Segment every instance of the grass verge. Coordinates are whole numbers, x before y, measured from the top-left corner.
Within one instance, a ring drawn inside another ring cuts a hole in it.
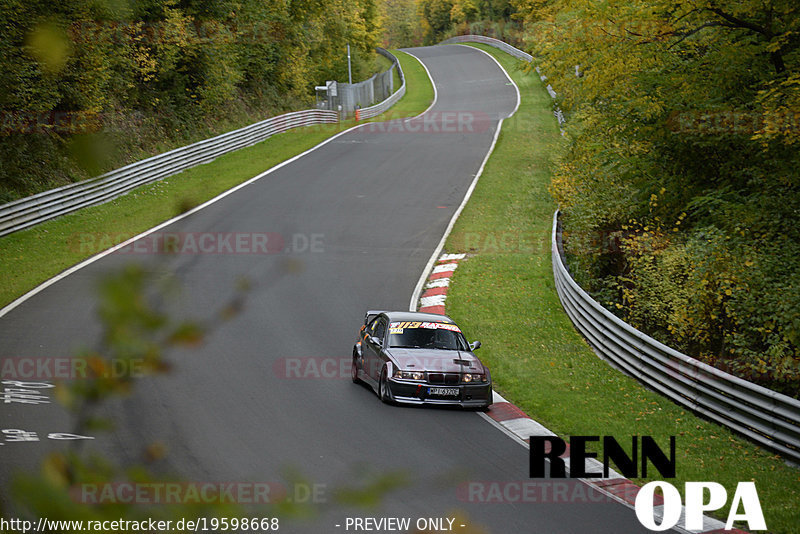
[[[354,120],[336,124],[301,128],[277,135],[250,147],[227,154],[210,163],[189,169],[160,181],[139,188],[110,202],[82,210],[0,238],[0,308],[53,276],[100,251],[121,242],[212,198],[281,162],[303,152],[337,133],[355,125]],[[433,89],[425,70],[416,59],[403,52],[393,51],[400,61],[407,80],[407,93],[392,109],[373,120],[406,117],[422,113],[433,99]],[[90,243],[84,237],[103,234],[102,248],[98,239]]]
[[[627,377],[597,357],[574,328],[562,308],[554,287],[549,246],[552,215],[555,207],[548,191],[553,150],[557,150],[560,137],[552,112],[552,101],[535,73],[524,73],[518,60],[491,47],[476,44],[499,60],[520,88],[522,103],[515,116],[504,123],[502,133],[472,196],[444,247],[450,253],[465,252],[471,256],[457,268],[447,298],[447,311],[471,337],[484,342],[479,355],[492,370],[495,390],[560,436],[581,435],[613,435],[623,444],[634,435],[652,435],[662,447],[668,446],[669,436],[676,436],[677,478],[669,481],[682,492],[686,481],[714,481],[725,485],[730,501],[738,481],[755,481],[769,532],[797,532],[800,497],[800,470],[716,424],[696,416]],[[639,483],[659,479],[657,471],[651,478],[634,480]]]
[[[380,121],[388,118],[397,118],[415,116],[426,110],[434,98],[434,90],[426,71],[420,62],[412,56],[402,51],[392,50],[393,55],[399,58],[406,80],[407,90],[406,95],[386,113],[380,117]],[[399,75],[395,80],[395,88],[398,89],[400,85]]]

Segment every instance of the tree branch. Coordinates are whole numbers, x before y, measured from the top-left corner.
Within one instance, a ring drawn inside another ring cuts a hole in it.
[[[729,14],[718,8],[707,8],[708,10],[722,18],[735,27],[738,27],[750,30],[763,35],[769,39],[775,36],[770,29],[762,26],[739,18]]]
[[[711,27],[715,27],[722,26],[722,24],[715,21],[711,22],[704,23],[697,27],[687,31],[676,31],[671,33],[672,36],[679,36],[681,37],[667,48],[670,49],[675,46],[679,44],[684,40],[693,35],[706,28]]]
[[[744,20],[725,12],[721,8],[708,7],[707,10],[717,15],[726,21],[733,27],[747,29],[759,34],[769,40],[773,39],[775,35],[771,28],[767,27],[748,21]],[[777,73],[782,73],[786,71],[786,67],[783,58],[782,48],[769,53],[770,58]]]

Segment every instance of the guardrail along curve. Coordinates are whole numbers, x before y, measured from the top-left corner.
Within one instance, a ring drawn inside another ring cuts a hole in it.
[[[368,119],[372,118],[383,113],[390,108],[406,94],[406,84],[405,77],[398,59],[393,54],[382,48],[378,48],[377,52],[391,60],[393,63],[393,68],[396,68],[402,85],[395,92],[382,102],[359,110],[359,120]]]
[[[46,191],[21,199],[0,206],[0,237],[80,209],[112,200],[138,187],[178,173],[191,167],[210,162],[222,155],[260,142],[273,135],[299,127],[339,122],[338,112],[314,109],[292,112],[263,120],[248,126],[138,161],[93,178]],[[392,60],[400,75],[402,82],[400,89],[382,102],[362,111],[362,118],[371,118],[387,110],[405,94],[405,80],[397,58],[386,50],[379,48],[378,52]]]
[[[583,335],[597,354],[628,374],[636,378],[647,387],[696,412],[747,437],[795,462],[800,462],[800,401],[729,374],[672,349],[629,325],[604,308],[575,282],[566,268],[561,253],[558,210],[553,219],[551,246],[552,262],[555,283],[559,298],[566,312],[579,332]]]
[[[467,34],[452,37],[441,42],[440,44],[469,43],[469,42],[486,44],[499,49],[521,60],[531,63],[533,59],[531,55],[503,41],[494,38],[478,35]],[[555,106],[553,113],[561,127],[566,122],[566,118],[560,107]],[[550,96],[555,100],[557,97],[557,93],[549,83],[546,88]],[[535,66],[534,69],[539,76],[541,81],[544,82],[548,79],[541,71],[539,66]],[[562,135],[565,133],[562,128]]]
[[[670,348],[624,322],[597,302],[572,279],[563,261],[558,226],[558,210],[553,219],[551,251],[555,285],[563,307],[577,329],[586,339],[595,352],[617,368],[636,378],[647,387],[700,414],[739,433],[795,462],[800,462],[800,401],[724,372]],[[524,61],[531,62],[532,56],[500,40],[478,35],[462,35],[445,40],[441,44],[471,42],[488,44]],[[564,114],[557,107],[554,112],[560,125],[565,122]],[[554,99],[557,95],[549,84],[546,89]],[[543,82],[547,79],[536,66],[536,71]]]
[[[296,127],[338,122],[337,112],[317,110],[307,110],[289,113],[261,121],[245,127],[135,162],[92,179],[60,187],[0,206],[0,237],[85,207],[109,201],[135,188],[175,174],[194,166],[209,162],[226,153],[255,144],[273,135]]]

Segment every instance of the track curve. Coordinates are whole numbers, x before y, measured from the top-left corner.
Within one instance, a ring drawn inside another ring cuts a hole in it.
[[[248,254],[108,255],[34,295],[0,319],[0,357],[68,357],[78,348],[97,346],[99,333],[94,289],[98,279],[134,260],[153,273],[171,273],[183,288],[171,307],[177,315],[205,316],[234,294],[238,279],[246,278],[252,283],[243,312],[214,331],[199,349],[170,354],[174,373],[141,380],[132,396],[104,408],[117,425],[112,433],[99,435],[93,446],[123,463],[140,459],[144,447],[155,440],[166,444],[169,455],[155,467],[191,480],[277,482],[292,468],[323,489],[362,480],[361,473],[401,473],[407,483],[381,501],[377,509],[366,511],[334,504],[329,493],[315,520],[286,523],[286,532],[343,532],[346,516],[460,517],[468,527],[496,533],[529,532],[645,532],[630,509],[582,490],[586,497],[565,502],[470,502],[467,483],[529,484],[527,450],[472,412],[383,406],[367,388],[351,385],[347,368],[331,377],[288,378],[280,363],[292,358],[320,363],[347,359],[365,308],[404,309],[422,271],[488,151],[499,121],[516,107],[516,91],[497,64],[477,50],[455,45],[407,50],[425,63],[439,91],[436,104],[418,119],[360,126],[165,229],[170,232],[215,233],[269,232],[281,235],[286,244],[306,244],[304,251],[268,255]],[[22,428],[40,433],[69,431],[69,416],[55,404],[33,406],[7,403],[3,409],[3,428]],[[44,453],[64,445],[44,440],[34,444],[8,444],[0,448],[0,477],[6,481],[19,468],[31,468]]]

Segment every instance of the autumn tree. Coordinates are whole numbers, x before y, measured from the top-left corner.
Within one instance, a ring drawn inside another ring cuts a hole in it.
[[[388,47],[397,47],[415,46],[422,43],[423,33],[417,14],[416,0],[383,0],[380,4],[380,11],[384,28],[384,41]]]
[[[0,129],[0,203],[52,187],[87,178],[172,146],[185,144],[277,113],[310,105],[314,86],[328,79],[347,79],[346,44],[354,50],[353,74],[357,80],[371,74],[373,50],[382,34],[376,0],[348,0],[265,2],[258,0],[145,0],[131,3],[79,0],[45,3],[7,0],[0,10],[0,24],[4,29],[0,44],[0,112],[3,119]]]
[[[551,188],[565,214],[570,260],[580,281],[616,313],[665,342],[742,376],[796,395],[800,389],[800,323],[794,310],[800,309],[800,228],[796,206],[800,205],[799,151],[800,127],[800,27],[799,6],[790,0],[744,1],[557,1],[515,0],[526,24],[527,45],[559,94],[559,105],[568,114],[567,144]]]

